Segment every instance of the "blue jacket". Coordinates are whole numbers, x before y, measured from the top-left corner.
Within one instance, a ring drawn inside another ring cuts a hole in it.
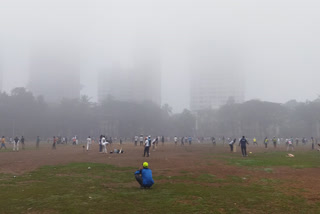
[[[134,173],[136,174],[140,174],[142,175],[143,185],[143,186],[147,187],[151,187],[154,183],[154,181],[152,177],[152,170],[148,168],[144,168],[140,170],[138,170]]]

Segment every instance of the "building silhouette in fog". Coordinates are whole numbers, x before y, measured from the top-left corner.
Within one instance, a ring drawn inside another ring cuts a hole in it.
[[[216,109],[230,102],[239,103],[244,102],[244,84],[245,77],[241,65],[234,60],[234,57],[227,55],[222,51],[218,51],[213,48],[211,49],[203,49],[193,56],[192,61],[190,65],[191,73],[190,106],[191,110],[196,111],[204,109]]]
[[[72,56],[62,56],[64,53],[56,54],[57,55],[51,54],[38,55],[38,56],[32,58],[30,62],[29,73],[29,78],[28,89],[36,96],[43,96],[48,103],[56,103],[61,102],[62,98],[73,99],[80,99],[80,70],[79,66]]]
[[[110,68],[103,70],[99,73],[98,84],[98,100],[100,103],[110,97],[116,100],[123,101],[140,103],[144,101],[151,101],[156,104],[160,106],[161,104],[161,72],[158,66],[150,62],[146,62],[137,64],[132,68],[123,69],[118,66],[114,66]]]

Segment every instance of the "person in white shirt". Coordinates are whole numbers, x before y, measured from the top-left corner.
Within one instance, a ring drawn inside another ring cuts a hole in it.
[[[151,139],[150,141],[146,136],[144,151],[144,158],[147,153],[147,157],[149,157],[149,153],[150,143]]]
[[[177,145],[177,141],[178,139],[175,135],[174,140],[175,145]]]
[[[140,140],[139,138],[140,142],[140,146],[143,146],[143,135],[140,135]]]
[[[91,140],[90,135],[87,139],[87,152],[89,149],[91,144]]]
[[[293,143],[291,139],[287,139],[286,142],[287,140],[287,151],[289,151],[290,147],[293,152],[294,150],[294,148]]]
[[[136,136],[134,137],[135,145],[136,146],[137,146],[138,136]]]
[[[236,143],[236,139],[235,139],[229,142],[230,149],[230,152],[233,152],[234,144]]]
[[[110,143],[107,142],[105,137],[103,137],[101,141],[102,141],[102,147],[103,145],[102,153],[107,153],[107,145]]]

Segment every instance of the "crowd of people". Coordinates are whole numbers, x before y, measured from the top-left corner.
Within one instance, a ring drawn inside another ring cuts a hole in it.
[[[237,141],[238,141],[244,157],[247,156],[245,147],[250,143],[254,146],[262,145],[266,150],[271,146],[275,149],[279,146],[285,146],[287,151],[294,151],[296,147],[310,145],[310,150],[320,149],[315,147],[320,146],[318,143],[319,138],[292,138],[284,138],[274,137],[270,138],[266,137],[263,139],[257,139],[256,137],[250,138],[243,137],[238,139],[227,137],[194,138],[190,136],[186,137],[184,136],[180,137],[174,136],[173,138],[161,136],[150,137],[150,135],[146,136],[142,135],[137,135],[132,138],[133,144],[135,146],[139,145],[144,147],[143,152],[144,157],[150,157],[150,147],[155,151],[160,141],[163,145],[167,142],[172,142],[176,145],[192,145],[193,141],[197,143],[206,143],[211,142],[214,147],[218,144],[223,145],[229,144],[230,152],[234,152],[234,147]],[[124,140],[128,144],[128,138],[112,138],[111,136],[107,137],[106,135],[100,135],[97,141],[99,144],[99,152],[102,153],[109,153],[124,151],[121,149],[112,149],[112,142],[118,142],[121,146]],[[8,149],[7,142],[12,145],[12,151],[19,151],[19,149],[25,150],[25,140],[24,136],[11,138],[7,138],[2,135],[0,149]],[[88,136],[86,140],[82,140],[79,144],[79,138],[76,135],[70,138],[69,138],[73,145],[84,144],[83,148],[87,151],[91,150],[91,146],[95,141],[95,139]],[[47,139],[47,143],[52,142],[52,148],[54,151],[57,147],[57,144],[68,144],[68,137],[54,136]],[[39,148],[41,140],[38,135],[36,138],[36,148]]]

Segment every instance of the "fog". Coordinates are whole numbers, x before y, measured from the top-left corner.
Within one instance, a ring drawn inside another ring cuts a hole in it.
[[[116,64],[125,69],[132,69],[137,61],[141,62],[146,58],[156,59],[157,70],[161,70],[161,103],[172,106],[174,112],[180,112],[185,108],[190,109],[190,79],[196,71],[197,59],[205,57],[208,50],[214,56],[223,56],[222,62],[230,68],[229,62],[238,66],[233,68],[241,73],[245,82],[245,100],[257,99],[275,102],[285,102],[292,99],[303,101],[316,99],[320,93],[319,73],[320,30],[319,26],[320,14],[320,5],[319,1],[277,0],[233,0],[193,0],[135,0],[112,0],[108,1],[88,0],[0,0],[0,68],[2,80],[2,89],[8,91],[19,86],[27,87],[29,80],[29,73],[32,62],[40,59],[49,52],[59,51],[56,57],[64,59],[64,54],[72,55],[77,58],[76,65],[81,73],[82,94],[88,95],[93,101],[97,101],[98,72]]]

